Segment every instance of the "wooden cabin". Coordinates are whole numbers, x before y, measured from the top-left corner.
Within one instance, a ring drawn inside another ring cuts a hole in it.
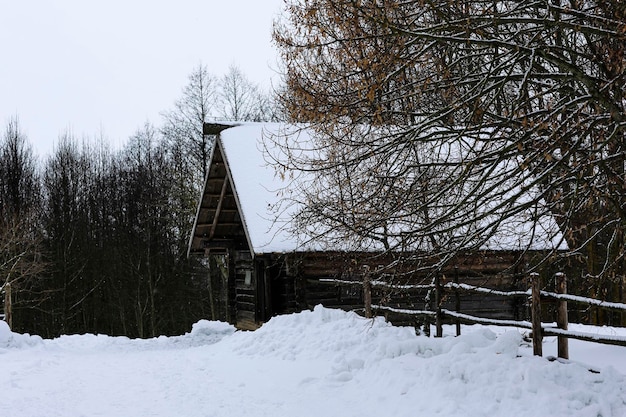
[[[362,290],[359,286],[334,285],[333,279],[361,281],[364,264],[375,271],[377,265],[388,261],[379,254],[368,252],[347,252],[340,248],[335,249],[307,244],[286,232],[279,223],[287,221],[289,213],[282,212],[278,219],[275,211],[280,197],[281,182],[265,155],[266,147],[262,138],[269,132],[282,129],[281,125],[256,123],[206,123],[203,132],[216,137],[205,182],[189,244],[189,255],[203,257],[209,266],[212,318],[228,321],[243,329],[255,329],[273,316],[310,309],[319,304],[358,311],[363,308]],[[505,290],[527,289],[525,271],[528,263],[532,262],[532,252],[527,252],[520,263],[520,254],[512,250],[492,250],[461,253],[442,272],[444,278],[470,284],[490,286]],[[516,319],[523,318],[526,313],[523,301],[517,302],[495,296],[468,296],[461,300],[463,312],[486,317]],[[378,302],[388,302],[397,307],[423,308],[424,294],[395,294],[392,298],[388,291],[380,290],[374,296]],[[445,300],[450,305],[454,300]]]

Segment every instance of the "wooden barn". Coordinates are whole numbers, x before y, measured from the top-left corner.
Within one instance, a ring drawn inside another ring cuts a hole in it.
[[[242,329],[254,329],[275,315],[295,312],[321,305],[358,310],[363,308],[362,289],[358,286],[337,285],[333,280],[361,281],[365,269],[373,271],[387,260],[379,254],[368,252],[354,252],[306,244],[285,232],[279,223],[289,217],[277,218],[276,209],[282,191],[274,169],[266,160],[263,136],[279,129],[282,125],[255,123],[209,123],[204,125],[205,135],[215,135],[216,139],[189,244],[189,256],[201,256],[209,267],[212,318],[229,321]],[[507,290],[527,288],[525,272],[534,255],[527,251],[520,262],[520,253],[510,249],[496,250],[490,249],[459,254],[442,272],[444,279]],[[467,295],[461,301],[464,312],[485,317],[517,319],[526,315],[524,302],[515,302],[497,296]],[[375,293],[376,301],[399,307],[423,308],[424,294],[392,294],[393,290],[380,290]]]

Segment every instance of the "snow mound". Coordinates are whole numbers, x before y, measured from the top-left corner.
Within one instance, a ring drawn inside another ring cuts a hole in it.
[[[343,355],[348,354],[372,362],[388,359],[410,354],[427,358],[448,353],[456,354],[474,351],[478,348],[485,348],[498,354],[503,353],[513,357],[517,355],[522,335],[516,332],[499,337],[487,328],[482,328],[461,337],[439,339],[416,336],[414,328],[393,326],[381,317],[367,319],[352,312],[326,308],[318,304],[314,310],[274,317],[254,333],[240,335],[247,339],[244,344],[237,340],[234,350],[242,354],[264,357],[270,356],[289,360],[318,358],[330,355]]]
[[[235,332],[236,328],[228,323],[204,320],[200,320],[192,325],[191,332],[178,336],[167,337],[163,336],[145,339],[133,339],[123,336],[110,336],[99,334],[65,335],[49,340],[45,340],[38,336],[11,332],[5,321],[0,321],[0,354],[10,348],[17,349],[41,346],[51,350],[99,351],[105,350],[114,351],[136,351],[182,349],[214,344]]]
[[[382,318],[366,319],[354,313],[328,308],[318,305],[314,310],[274,317],[254,333],[239,333],[237,340],[233,340],[235,351],[242,354],[263,357],[273,357],[290,360],[315,359],[348,352],[352,355],[371,361],[387,357],[393,357],[414,352],[420,348],[420,344],[412,328],[404,327],[394,327]],[[428,339],[424,339],[424,343],[428,344]]]
[[[335,387],[338,396],[343,389],[354,399],[354,392],[359,392],[357,402],[378,402],[377,409],[386,410],[387,415],[412,415],[407,404],[415,404],[421,415],[462,416],[504,416],[514,409],[517,416],[555,415],[562,416],[617,416],[626,411],[626,377],[609,368],[599,373],[590,372],[586,366],[572,362],[562,363],[531,356],[520,332],[515,329],[497,333],[485,326],[475,326],[459,337],[430,338],[416,335],[413,328],[392,326],[380,318],[366,319],[356,314],[317,306],[315,310],[275,317],[255,332],[239,333],[228,341],[237,354],[257,360],[274,359],[299,363],[310,361],[325,372],[323,380]]]
[[[233,334],[236,330],[235,326],[222,322],[216,322],[205,320],[200,320],[192,325],[191,331],[183,335],[170,337],[162,336],[144,339],[133,339],[123,336],[114,336],[86,334],[82,335],[65,335],[47,342],[51,346],[57,346],[61,348],[84,351],[89,350],[97,351],[102,349],[114,351],[137,351],[160,350],[183,349],[214,344],[220,341],[225,337]]]
[[[196,338],[212,337],[216,335],[227,335],[232,334],[235,330],[234,326],[224,322],[218,321],[200,320],[192,325],[192,329],[190,335],[191,337]]]
[[[6,322],[0,319],[0,354],[10,348],[15,349],[34,346],[41,344],[44,340],[38,336],[32,336],[28,334],[21,334],[12,332]]]
[[[9,343],[9,342],[12,338],[12,333],[7,323],[3,321],[0,321],[0,346],[2,346]]]

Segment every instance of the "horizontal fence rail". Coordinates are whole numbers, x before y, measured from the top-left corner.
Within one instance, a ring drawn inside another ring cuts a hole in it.
[[[474,286],[466,284],[446,283],[443,288],[451,289],[455,289],[472,292],[510,297],[531,296],[531,290],[523,291],[503,291],[492,289]]]
[[[590,333],[570,331],[547,326],[542,328],[543,336],[563,336],[569,338],[591,342],[611,345],[626,346],[626,337],[621,336],[599,335]]]
[[[400,285],[371,279],[368,273],[360,280],[320,279],[320,282],[342,286],[362,286],[365,304],[364,308],[366,317],[371,317],[374,310],[409,316],[435,320],[437,329],[437,337],[442,335],[441,327],[445,318],[457,321],[457,335],[460,334],[459,322],[488,325],[513,327],[531,330],[533,338],[533,350],[535,355],[542,356],[542,337],[555,335],[558,339],[558,356],[567,359],[569,355],[567,343],[568,338],[603,344],[626,346],[626,337],[620,336],[602,335],[568,330],[567,311],[567,301],[603,309],[626,312],[626,304],[567,294],[565,276],[561,273],[556,274],[557,292],[551,292],[540,289],[539,275],[534,273],[530,275],[531,288],[524,291],[504,291],[455,282],[440,284],[437,277],[432,284]],[[469,292],[481,294],[523,298],[530,300],[531,314],[531,321],[521,320],[505,320],[481,317],[441,308],[441,301],[444,296],[443,292]],[[372,288],[381,288],[406,291],[428,291],[431,299],[433,291],[437,308],[421,310],[397,308],[371,303]],[[541,322],[541,300],[557,300],[557,325]]]
[[[613,302],[609,302],[601,300],[579,296],[567,294],[560,294],[544,291],[542,290],[540,293],[542,298],[559,300],[576,302],[577,303],[586,304],[593,307],[599,307],[605,309],[622,311],[626,311],[626,304]]]

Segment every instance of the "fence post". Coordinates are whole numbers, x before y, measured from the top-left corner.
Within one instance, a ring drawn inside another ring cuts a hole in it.
[[[372,299],[371,280],[369,266],[364,264],[363,288],[364,296],[365,318],[372,318]]]
[[[533,350],[533,354],[537,356],[542,356],[542,339],[541,316],[541,307],[540,292],[541,288],[540,281],[540,275],[537,273],[530,273],[531,287],[531,310],[532,330]]]
[[[567,330],[568,328],[568,309],[566,300],[558,300],[557,315],[556,321],[558,329]],[[558,358],[569,359],[568,340],[567,336],[558,336],[558,349]],[[556,292],[559,294],[567,294],[567,285],[566,276],[563,272],[556,273]]]
[[[442,288],[440,275],[437,272],[435,279],[435,294],[436,328],[436,337],[443,337],[442,311],[441,307],[442,295],[443,288]]]

